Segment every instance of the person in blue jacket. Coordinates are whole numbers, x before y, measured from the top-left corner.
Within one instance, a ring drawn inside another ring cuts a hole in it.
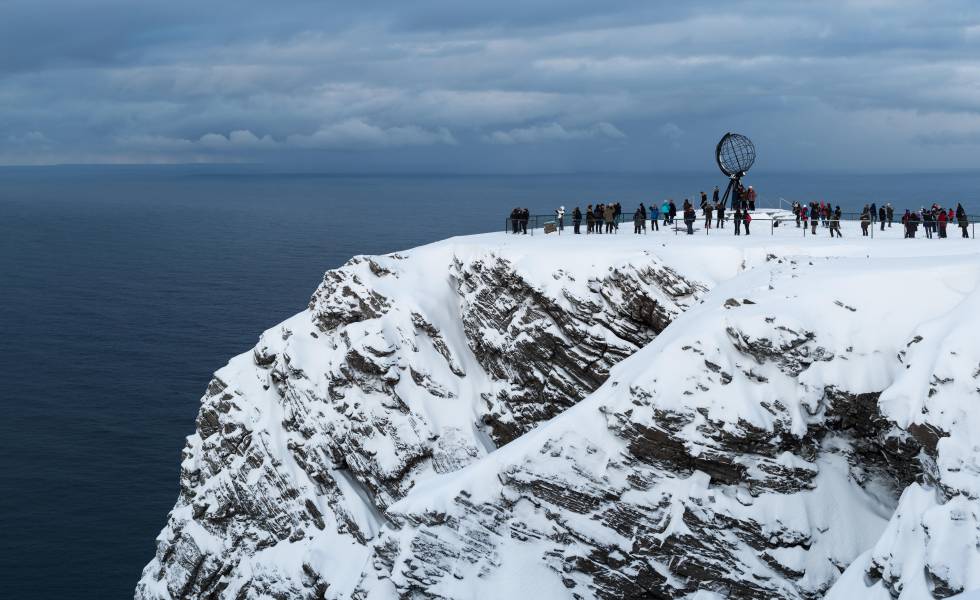
[[[660,213],[655,203],[651,203],[649,210],[649,214],[651,222],[651,231],[659,231],[659,227],[658,220],[659,222]]]

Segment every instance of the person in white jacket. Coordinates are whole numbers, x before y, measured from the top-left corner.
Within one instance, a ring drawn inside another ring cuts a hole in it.
[[[559,233],[563,232],[563,218],[565,214],[565,210],[564,206],[560,206],[559,208],[555,210],[555,218]]]

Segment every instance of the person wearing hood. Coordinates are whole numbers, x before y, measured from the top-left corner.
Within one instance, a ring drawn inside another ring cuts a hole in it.
[[[672,199],[669,202],[668,212],[669,218],[669,224],[673,224],[677,214],[677,209],[676,205]]]
[[[563,232],[563,223],[565,212],[564,206],[560,206],[555,212],[555,218],[558,229],[559,235]]]
[[[658,208],[655,203],[651,203],[649,212],[650,220],[650,227],[651,231],[659,231],[659,224],[660,212]]]
[[[888,223],[888,228],[892,227],[892,225],[894,214],[894,209],[890,203],[886,203],[885,208],[886,206],[886,215]]]

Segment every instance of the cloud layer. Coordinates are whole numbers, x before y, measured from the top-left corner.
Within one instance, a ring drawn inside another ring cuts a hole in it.
[[[327,170],[633,170],[710,168],[714,142],[727,130],[740,130],[757,141],[760,168],[890,169],[972,167],[980,139],[980,9],[966,1],[838,0],[816,3],[735,0],[722,4],[695,1],[672,6],[630,1],[607,6],[582,0],[533,2],[506,0],[483,7],[439,0],[346,2],[173,1],[153,4],[111,0],[85,2],[7,0],[0,26],[0,164],[112,162],[264,162]]]

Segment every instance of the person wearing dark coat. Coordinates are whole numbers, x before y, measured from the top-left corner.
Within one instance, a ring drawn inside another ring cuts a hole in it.
[[[521,229],[523,234],[527,234],[527,228],[530,214],[528,208],[521,209],[521,218],[520,216],[521,224]]]
[[[902,219],[904,225],[906,230],[905,233],[905,238],[914,240],[918,224],[918,216],[907,209],[905,214]]]
[[[723,203],[717,202],[717,199],[715,203],[715,208],[717,217],[716,226],[718,228],[724,228],[725,212],[725,207]],[[717,187],[714,194],[717,195]]]
[[[842,234],[840,228],[841,210],[839,204],[833,212],[830,217],[830,232],[832,239],[836,233],[837,237],[842,237]]]
[[[638,208],[634,213],[633,217],[634,227],[634,234],[640,234],[645,225],[645,217]]]
[[[874,222],[878,215],[876,203],[872,203],[870,207],[870,214],[872,221],[873,222]]]
[[[885,206],[878,207],[878,220],[880,223],[880,230],[884,231],[887,218],[887,212]]]
[[[670,224],[673,224],[677,214],[677,208],[675,203],[671,198],[669,205],[669,210],[668,215]]]
[[[520,223],[520,213],[518,208],[513,208],[510,214],[510,220],[511,224],[512,234],[516,234],[519,233]]]
[[[739,236],[741,235],[741,225],[743,221],[743,215],[740,204],[734,204],[735,210],[733,219],[734,227],[734,235]]]
[[[865,205],[860,216],[860,222],[863,236],[869,236],[868,230],[871,223],[870,208],[868,205]]]
[[[694,231],[693,226],[696,220],[696,214],[694,208],[689,203],[684,212],[684,222],[687,228],[687,235],[693,235]]]
[[[886,215],[888,223],[888,227],[891,227],[892,225],[894,214],[894,209],[890,203],[886,203]]]
[[[572,213],[573,229],[574,234],[580,234],[580,228],[582,217],[582,213],[577,205]]]
[[[968,233],[969,221],[968,217],[962,205],[958,203],[956,210],[956,216],[958,224],[962,230],[962,237],[967,238],[969,237]]]
[[[705,214],[705,229],[710,229],[712,224],[713,212],[713,207],[711,203],[706,203],[704,214]]]
[[[719,190],[718,186],[715,186],[715,187],[712,194],[712,202],[717,205],[719,201]]]

